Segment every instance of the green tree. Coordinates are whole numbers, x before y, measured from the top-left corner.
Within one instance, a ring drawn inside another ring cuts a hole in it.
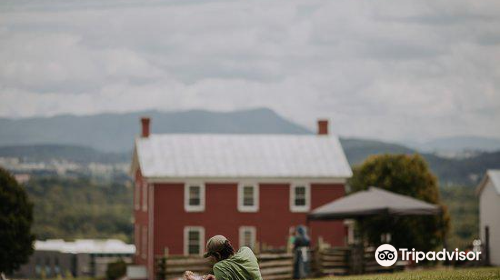
[[[449,226],[449,218],[446,208],[441,203],[437,179],[430,171],[424,159],[418,155],[379,155],[369,157],[362,165],[354,168],[352,177],[349,183],[353,192],[364,190],[371,186],[381,188],[396,193],[413,197],[442,207],[444,214],[436,216],[410,216],[400,217],[382,216],[366,218],[359,224],[363,229],[370,244],[377,245],[381,243],[381,235],[385,233],[391,233],[391,242],[396,248],[400,247],[426,251],[433,250],[443,244],[444,238]]]
[[[17,182],[12,175],[0,167],[0,272],[11,273],[19,268],[23,264],[27,262],[29,257],[33,252],[32,245],[35,237],[31,232],[31,227],[33,220],[33,205],[29,200],[25,191]]]

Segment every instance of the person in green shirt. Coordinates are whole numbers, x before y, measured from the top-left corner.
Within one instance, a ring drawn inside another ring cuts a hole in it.
[[[213,268],[214,275],[209,274],[203,277],[204,280],[263,280],[260,271],[257,259],[252,250],[248,247],[242,247],[236,252],[228,239],[221,235],[216,235],[209,239],[206,245],[206,252],[204,256],[206,258],[210,258],[211,263],[214,263]],[[185,274],[185,280],[198,280],[196,276],[191,272],[187,271]]]

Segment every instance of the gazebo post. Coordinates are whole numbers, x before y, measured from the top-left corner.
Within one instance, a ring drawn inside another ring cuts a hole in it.
[[[352,274],[364,274],[364,251],[365,239],[365,235],[362,224],[363,220],[364,220],[362,216],[356,217],[357,226],[357,230],[359,237],[358,241],[354,243],[354,244],[350,251],[349,265]]]

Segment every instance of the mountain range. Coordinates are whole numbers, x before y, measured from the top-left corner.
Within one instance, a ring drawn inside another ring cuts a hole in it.
[[[5,119],[0,117],[0,157],[19,157],[34,160],[44,160],[52,158],[63,159],[78,162],[101,162],[106,163],[127,162],[130,158],[134,137],[139,134],[140,127],[139,120],[140,116],[148,116],[152,118],[152,133],[242,133],[251,134],[262,133],[285,134],[312,134],[310,130],[285,119],[269,109],[261,108],[250,110],[231,112],[214,112],[199,110],[176,112],[165,112],[151,111],[117,114],[102,114],[86,116],[63,115],[45,118]],[[405,145],[365,139],[340,138],[350,165],[361,164],[368,156],[376,154],[409,154],[420,153],[427,161],[431,169],[438,177],[442,184],[475,185],[488,168],[500,168],[500,151],[492,151],[495,146],[493,141],[482,141],[478,138],[468,138],[461,142],[472,148],[475,139],[479,143],[474,149],[480,150],[487,146],[483,151],[464,158],[443,157],[432,149],[416,150]],[[453,144],[453,139],[444,140],[440,139],[433,143],[437,148],[443,140]],[[461,145],[450,144],[456,151]]]

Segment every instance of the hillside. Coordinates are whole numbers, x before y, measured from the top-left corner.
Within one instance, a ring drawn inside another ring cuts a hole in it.
[[[108,153],[95,150],[91,148],[79,146],[55,145],[29,145],[27,146],[12,146],[0,147],[0,157],[19,157],[29,161],[49,161],[53,159],[64,160],[85,164],[92,162],[97,162],[110,164],[117,163],[128,163],[131,155],[130,151],[119,153]],[[444,158],[433,154],[425,153],[421,153],[428,163],[432,171],[439,179],[442,185],[454,185],[475,186],[481,178],[487,169],[496,168],[500,168],[500,151],[496,152],[488,152],[480,153],[473,157],[462,159]],[[360,164],[370,155],[385,154],[413,154],[418,152],[401,145],[372,140],[354,139],[340,139],[348,160],[352,166]]]
[[[128,161],[130,157],[130,153],[120,153],[102,152],[89,147],[71,145],[43,144],[41,145],[22,145],[4,146],[0,147],[0,157],[16,157],[29,160],[30,161],[46,161],[52,159],[65,160],[78,163],[88,163],[92,162],[107,163],[115,163]]]
[[[246,133],[282,133],[297,134],[312,133],[306,129],[283,118],[270,109],[259,109],[230,112],[215,112],[200,110],[177,112],[146,111],[120,114],[114,113],[85,116],[63,115],[45,118],[40,117],[34,118],[14,119],[0,118],[0,146],[15,145],[52,144],[85,146],[108,152],[124,152],[132,149],[134,137],[140,132],[139,118],[146,115],[152,117],[152,130],[156,133]]]
[[[307,129],[285,119],[271,110],[262,108],[251,110],[228,112],[214,112],[198,110],[179,112],[167,112],[149,111],[119,114],[114,113],[85,116],[62,115],[48,118],[0,119],[0,147],[0,157],[17,157],[30,161],[47,161],[53,159],[61,159],[79,163],[99,162],[111,164],[129,161],[134,137],[140,130],[139,120],[140,116],[147,115],[152,117],[152,129],[154,133],[244,133],[303,134],[314,133]],[[421,153],[443,185],[459,184],[473,187],[488,168],[500,168],[500,151],[496,152],[478,152],[469,157],[458,158],[444,157],[434,153],[427,152]],[[404,145],[366,139],[340,138],[349,163],[355,165],[362,163],[368,156],[378,154],[413,154],[419,151]],[[474,139],[483,144],[495,144],[492,139],[482,142],[475,138],[462,137],[462,141],[449,145],[461,144],[470,146]],[[441,139],[435,143],[442,145],[445,140]]]
[[[447,137],[434,139],[423,143],[413,145],[418,149],[422,151],[431,152],[435,151],[446,152],[459,152],[469,150],[487,151],[491,152],[500,150],[500,139],[483,137],[467,136],[457,136],[453,137]]]

